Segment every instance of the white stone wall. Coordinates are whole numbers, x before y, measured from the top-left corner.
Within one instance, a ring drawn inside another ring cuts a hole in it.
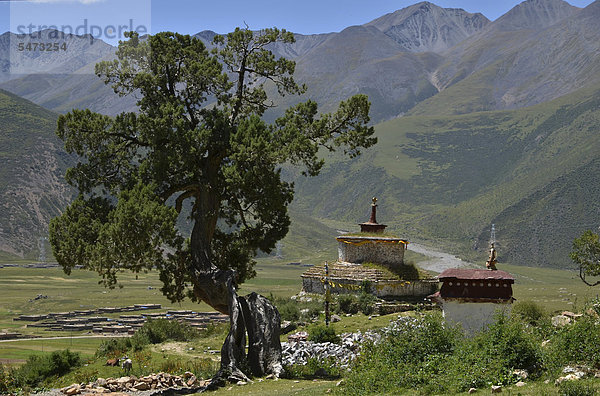
[[[402,265],[404,262],[405,243],[399,243],[400,239],[394,238],[356,237],[342,237],[337,237],[338,243],[338,251],[339,261],[353,263],[359,263],[370,262],[380,264],[384,264],[392,267],[396,265]]]
[[[456,324],[460,324],[467,334],[471,335],[483,329],[493,323],[496,315],[500,312],[510,313],[511,304],[507,303],[478,302],[464,302],[453,300],[449,301],[444,301],[442,305],[443,315],[448,323]]]

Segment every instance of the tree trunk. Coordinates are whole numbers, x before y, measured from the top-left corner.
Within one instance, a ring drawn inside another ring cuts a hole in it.
[[[282,356],[280,340],[280,316],[276,308],[268,299],[255,293],[250,294],[244,297],[237,295],[234,282],[234,271],[229,271],[218,270],[212,274],[205,274],[198,279],[194,287],[204,301],[228,301],[227,310],[223,310],[223,305],[212,306],[230,317],[230,330],[221,350],[221,368],[211,383],[211,387],[223,386],[227,381],[231,382],[246,381],[253,376],[260,377],[271,374],[277,377],[283,372],[281,360]],[[248,347],[246,352],[246,340]],[[221,295],[225,292],[226,296]]]
[[[223,386],[226,381],[234,382],[248,380],[250,376],[261,376],[272,374],[277,377],[282,373],[280,334],[280,316],[276,308],[267,298],[254,293],[244,297],[238,296],[236,291],[235,272],[231,270],[221,270],[212,263],[210,256],[210,242],[216,221],[216,215],[214,220],[201,217],[203,213],[217,213],[213,208],[208,207],[212,202],[201,199],[191,236],[191,257],[193,265],[193,274],[194,292],[197,297],[219,311],[230,316],[230,330],[221,350],[221,368],[211,383],[211,387]],[[248,349],[246,352],[246,342],[248,338]]]

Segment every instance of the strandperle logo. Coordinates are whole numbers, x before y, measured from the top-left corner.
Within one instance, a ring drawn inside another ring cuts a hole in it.
[[[95,39],[106,39],[110,40],[119,39],[125,39],[125,33],[133,31],[143,35],[150,31],[144,24],[136,24],[134,20],[130,18],[127,22],[122,24],[101,26],[94,24],[90,24],[86,17],[82,23],[76,26],[70,25],[36,25],[32,23],[26,25],[22,24],[16,26],[16,33],[23,36],[28,35],[33,39],[38,38],[42,38],[41,32],[45,30],[51,30],[45,38],[52,39],[64,39],[65,35],[73,34],[79,36],[84,36],[89,35],[91,43]]]

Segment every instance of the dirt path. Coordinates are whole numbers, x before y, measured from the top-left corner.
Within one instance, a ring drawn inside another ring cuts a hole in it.
[[[476,264],[464,261],[454,255],[448,254],[420,244],[414,243],[410,243],[407,249],[428,256],[428,260],[417,263],[419,264],[417,265],[425,270],[440,273],[449,268],[481,268],[481,266],[476,265]]]

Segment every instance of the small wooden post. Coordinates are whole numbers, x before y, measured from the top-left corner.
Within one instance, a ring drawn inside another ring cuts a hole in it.
[[[325,261],[325,322],[327,327],[329,325],[330,317],[329,307],[330,301],[330,293],[329,274],[329,270],[327,261]]]

